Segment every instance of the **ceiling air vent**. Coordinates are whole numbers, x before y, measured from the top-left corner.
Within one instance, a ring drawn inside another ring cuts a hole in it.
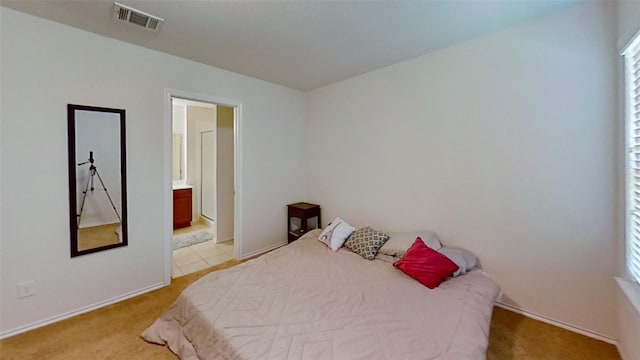
[[[158,31],[164,21],[162,18],[155,16],[149,14],[135,9],[119,3],[115,2],[114,5],[114,18],[117,20],[137,25],[153,31]]]

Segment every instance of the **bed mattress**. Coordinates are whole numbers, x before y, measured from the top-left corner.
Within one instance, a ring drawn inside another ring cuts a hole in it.
[[[169,309],[154,322],[142,335],[146,341],[166,345],[182,359],[336,359],[449,359],[454,360],[485,359],[492,309],[500,287],[479,270],[446,281],[437,288],[430,290],[382,260],[368,261],[344,248],[334,253],[317,239],[316,233],[250,261],[231,268],[211,273],[190,285]]]

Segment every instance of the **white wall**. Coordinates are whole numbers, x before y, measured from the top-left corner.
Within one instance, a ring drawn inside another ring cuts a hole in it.
[[[640,344],[637,340],[640,333],[640,309],[634,308],[628,297],[621,289],[617,289],[618,293],[617,322],[617,342],[619,350],[625,360],[640,359]],[[635,34],[640,30],[640,1],[619,1],[618,6],[618,50],[622,51]],[[624,232],[620,231],[620,246],[621,250],[618,255],[620,260],[619,275],[628,278],[625,262],[624,244]],[[623,120],[624,116],[623,105],[624,98],[621,84],[619,88],[620,92],[619,101],[620,105],[618,138],[623,139]],[[619,183],[622,189],[624,178],[624,157],[619,155]],[[623,74],[622,57],[619,61],[619,83],[622,84]],[[637,294],[640,293],[640,287],[637,283],[633,284],[629,283],[628,286],[635,287],[636,301],[640,301]],[[624,228],[624,213],[619,211],[619,227]],[[624,195],[619,195],[619,208],[624,210]],[[624,143],[622,139],[619,143],[619,154],[624,154]]]
[[[623,48],[640,29],[640,2],[633,0],[620,0],[618,3],[618,47],[621,51]]]
[[[640,344],[638,344],[638,336],[640,333],[640,309],[637,307],[640,306],[640,288],[637,283],[625,280],[619,280],[620,290],[617,295],[617,328],[618,332],[617,339],[617,345],[622,358],[625,360],[633,360],[640,359]],[[626,292],[621,288],[625,286]],[[635,304],[632,303],[632,298],[635,302]]]
[[[216,241],[224,241],[233,239],[234,235],[233,231],[234,223],[234,160],[234,153],[233,149],[234,145],[233,108],[221,106],[217,106],[217,179],[216,186],[217,196]]]
[[[616,269],[616,171],[615,160],[616,65],[615,6],[595,3],[576,6],[563,12],[496,32],[431,54],[312,91],[307,98],[306,152],[308,199],[322,205],[325,223],[337,215],[358,227],[367,225],[387,231],[428,229],[436,231],[445,244],[468,248],[478,255],[485,270],[502,286],[506,304],[611,338],[615,337],[615,284],[613,279]]]
[[[1,76],[0,123],[1,148],[0,221],[0,334],[4,335],[96,304],[160,285],[164,278],[163,229],[170,229],[164,218],[165,190],[170,186],[162,180],[169,171],[170,160],[164,163],[164,137],[172,129],[164,129],[164,90],[168,88],[242,101],[243,117],[243,255],[286,242],[286,204],[304,198],[303,177],[304,93],[114,40],[0,7]],[[70,259],[69,250],[66,103],[122,108],[127,110],[127,163],[129,230],[129,246]],[[18,300],[16,283],[35,279],[36,296]]]

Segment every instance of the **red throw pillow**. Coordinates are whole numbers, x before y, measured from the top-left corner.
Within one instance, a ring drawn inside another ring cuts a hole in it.
[[[456,264],[444,255],[426,246],[419,236],[407,251],[402,259],[397,261],[392,265],[394,266],[430,289],[437,287],[442,281],[453,274],[459,268]]]

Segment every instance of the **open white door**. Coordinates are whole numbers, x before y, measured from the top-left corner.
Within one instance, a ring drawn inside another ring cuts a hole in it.
[[[216,217],[216,158],[215,154],[216,148],[216,136],[215,131],[204,131],[200,133],[201,137],[201,215],[211,221],[215,221]]]

